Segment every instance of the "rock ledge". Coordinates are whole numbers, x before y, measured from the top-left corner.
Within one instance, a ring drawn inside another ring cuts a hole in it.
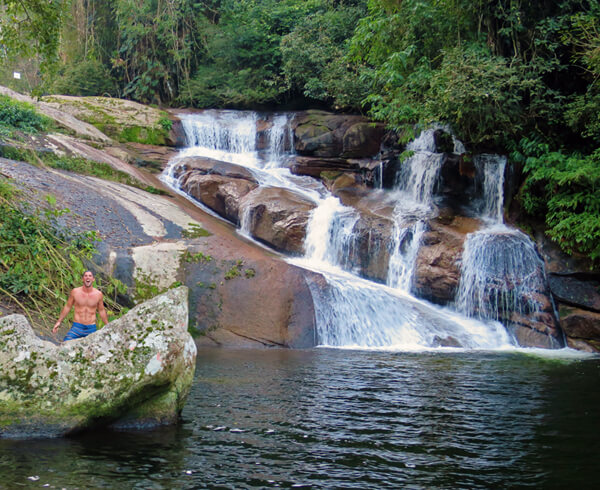
[[[156,426],[175,422],[182,409],[192,383],[195,369],[196,346],[188,331],[188,288],[182,287],[168,291],[142,304],[88,337],[56,345],[37,337],[25,318],[19,314],[0,318],[0,437],[53,437],[66,435],[96,426],[108,426],[120,428]]]

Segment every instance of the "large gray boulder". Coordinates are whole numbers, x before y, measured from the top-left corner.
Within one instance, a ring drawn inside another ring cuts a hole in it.
[[[179,286],[134,308],[127,314],[87,337],[55,345],[36,336],[25,318],[19,314],[0,318],[0,437],[50,437],[66,435],[99,425],[108,425],[118,427],[143,427],[174,423],[182,409],[192,383],[195,369],[196,346],[188,330],[188,288]]]

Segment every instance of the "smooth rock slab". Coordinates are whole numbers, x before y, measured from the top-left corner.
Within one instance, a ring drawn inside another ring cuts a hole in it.
[[[181,287],[169,291],[142,304],[88,337],[56,345],[37,337],[25,318],[19,314],[0,318],[0,437],[52,437],[66,435],[99,425],[109,425],[115,427],[148,427],[176,422],[192,384],[195,368],[196,346],[188,330],[188,288]]]

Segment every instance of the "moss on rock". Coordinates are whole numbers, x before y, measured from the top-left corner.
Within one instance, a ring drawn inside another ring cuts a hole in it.
[[[182,408],[192,383],[195,366],[196,348],[193,340],[187,331],[188,313],[187,288],[181,287],[169,291],[133,309],[129,313],[86,338],[67,342],[58,346],[36,337],[25,318],[17,314],[0,318],[0,338],[6,341],[0,353],[0,436],[19,437],[59,436],[99,425],[147,426],[175,422]]]

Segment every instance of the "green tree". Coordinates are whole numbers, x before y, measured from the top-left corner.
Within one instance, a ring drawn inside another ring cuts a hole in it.
[[[3,0],[0,5],[0,55],[14,57],[19,55],[26,56],[40,55],[42,60],[42,66],[47,69],[56,61],[59,45],[59,33],[61,28],[63,16],[70,0],[41,1],[37,0]]]
[[[282,70],[289,89],[311,99],[328,102],[340,108],[360,109],[361,101],[366,95],[365,88],[359,79],[357,69],[347,60],[348,42],[352,35],[356,24],[365,12],[364,1],[355,6],[342,5],[334,9],[323,9],[304,18],[281,40]]]

